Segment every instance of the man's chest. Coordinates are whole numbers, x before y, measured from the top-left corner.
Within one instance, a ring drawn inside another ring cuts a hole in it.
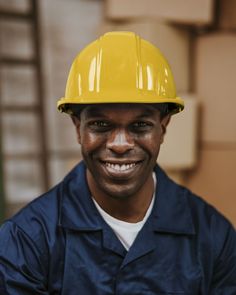
[[[100,232],[77,233],[73,232],[67,233],[66,238],[63,268],[63,273],[61,283],[61,295],[86,294],[106,295],[115,294],[130,294],[128,295],[147,294],[151,295],[156,294],[199,294],[200,283],[202,275],[197,251],[187,237],[176,237],[172,235],[149,234],[139,235],[128,253],[114,234],[108,231]]]

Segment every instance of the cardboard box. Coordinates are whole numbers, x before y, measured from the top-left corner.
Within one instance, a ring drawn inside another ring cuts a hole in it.
[[[235,114],[236,104],[236,100],[235,96],[236,90],[236,35],[227,33],[216,33],[196,38],[196,64],[195,73],[196,85],[195,90],[201,103],[202,109],[202,118],[201,139],[205,142],[227,142],[229,143],[236,142],[236,118]]]
[[[196,165],[197,159],[197,145],[198,123],[198,102],[196,98],[192,95],[188,94],[181,97],[185,100],[185,109],[180,113],[172,116],[171,120],[167,129],[163,145],[161,146],[160,153],[158,159],[158,163],[164,168],[170,170],[179,170],[192,169]]]
[[[235,197],[236,193],[235,177],[236,157],[236,149],[220,149],[216,147],[207,147],[203,148],[200,152],[200,160],[198,168],[193,173],[189,174],[188,180],[186,184],[192,191],[198,194],[217,208],[227,217],[231,220],[231,221],[236,227],[236,201]]]
[[[154,17],[163,20],[167,20],[173,22],[189,24],[203,25],[210,24],[213,19],[213,9],[214,1],[212,0],[147,0],[107,0],[106,5],[106,16],[111,19],[122,19],[144,17]]]
[[[104,22],[101,26],[100,30],[101,34],[110,31],[132,31],[139,35],[143,38],[149,41],[159,48],[167,59],[170,65],[173,72],[177,90],[179,92],[188,92],[189,88],[189,80],[190,76],[189,69],[189,64],[190,38],[189,31],[182,29],[153,20],[141,20],[143,21],[123,22],[119,23],[109,22]]]

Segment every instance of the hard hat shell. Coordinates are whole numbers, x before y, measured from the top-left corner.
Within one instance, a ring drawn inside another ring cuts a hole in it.
[[[109,32],[90,44],[77,55],[71,67],[68,78],[66,87],[65,96],[58,101],[57,105],[59,110],[71,114],[73,105],[111,103],[166,103],[171,104],[172,113],[180,112],[184,107],[184,103],[182,99],[176,96],[176,91],[173,76],[170,67],[168,63],[158,48],[134,33],[130,32]]]

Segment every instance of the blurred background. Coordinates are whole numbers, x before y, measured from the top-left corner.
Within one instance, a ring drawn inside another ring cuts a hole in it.
[[[100,35],[110,30],[134,31],[160,48],[169,61],[175,78],[178,95],[185,99],[186,105],[184,112],[172,118],[158,162],[176,181],[188,187],[217,208],[236,226],[236,117],[234,107],[236,107],[236,0],[49,0],[0,0],[0,222],[13,214],[23,206],[59,182],[81,158],[80,149],[77,143],[75,131],[68,116],[60,113],[56,110],[56,101],[64,95],[66,81],[71,62],[81,49]]]

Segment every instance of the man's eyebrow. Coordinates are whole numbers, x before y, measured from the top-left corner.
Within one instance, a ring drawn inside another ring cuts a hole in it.
[[[92,107],[87,110],[87,114],[90,116],[97,117],[95,116],[104,117],[106,116],[105,110],[100,108]]]
[[[147,109],[140,114],[136,116],[138,117],[136,118],[145,118],[155,115],[156,109],[152,108],[149,108]]]
[[[145,111],[145,112],[139,115],[137,115],[137,118],[144,118],[149,117],[153,115],[154,115],[155,112],[151,110],[147,111]]]

